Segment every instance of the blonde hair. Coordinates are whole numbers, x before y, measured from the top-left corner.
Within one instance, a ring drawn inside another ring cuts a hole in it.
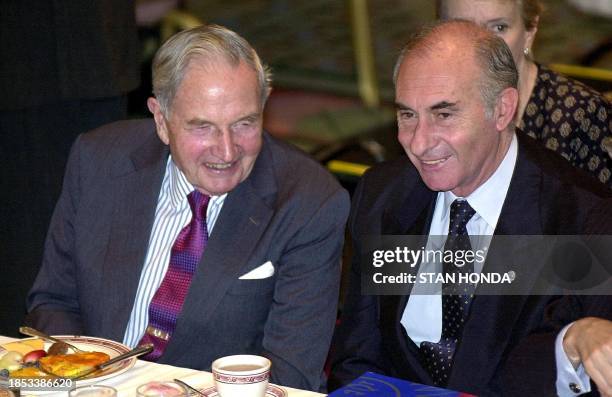
[[[522,21],[526,29],[531,30],[537,27],[539,17],[545,9],[539,0],[505,0],[508,1],[512,1],[518,4],[520,8]],[[437,18],[444,20],[451,19],[448,14],[447,5],[448,0],[436,0],[436,10]]]
[[[186,68],[192,59],[199,56],[206,62],[213,64],[221,59],[233,66],[237,66],[243,61],[256,72],[257,76],[262,107],[270,93],[271,74],[267,67],[263,65],[257,53],[246,40],[236,33],[224,27],[212,24],[197,27],[180,32],[173,36],[161,46],[155,55],[152,66],[152,78],[153,92],[159,103],[164,116],[168,116],[176,92],[184,76]]]

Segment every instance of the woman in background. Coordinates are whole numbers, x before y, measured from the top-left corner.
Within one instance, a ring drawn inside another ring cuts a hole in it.
[[[538,0],[437,0],[437,11],[439,19],[460,19],[471,20],[493,31],[508,44],[519,72],[519,104],[515,121],[521,131],[542,143],[545,147],[556,152],[572,163],[575,167],[583,169],[608,186],[612,187],[612,160],[601,141],[611,136],[610,102],[601,94],[579,82],[556,73],[544,66],[533,61],[531,48],[538,28],[539,19],[543,8]]]

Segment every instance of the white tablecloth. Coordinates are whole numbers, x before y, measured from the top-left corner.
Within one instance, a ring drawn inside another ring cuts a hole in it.
[[[99,383],[117,388],[119,397],[130,397],[135,396],[137,387],[142,384],[152,381],[170,381],[176,378],[180,379],[197,388],[204,388],[212,386],[214,382],[212,378],[212,374],[208,372],[154,363],[138,360],[133,368],[122,374]],[[322,394],[307,391],[283,387],[288,393],[288,397],[308,397],[325,396]],[[59,393],[44,393],[45,396],[53,397],[58,396],[67,396],[66,392]],[[0,336],[0,344],[15,340],[11,338]],[[37,395],[35,394],[22,394],[22,396],[27,395]]]

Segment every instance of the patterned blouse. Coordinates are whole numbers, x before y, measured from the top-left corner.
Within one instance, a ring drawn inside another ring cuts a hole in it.
[[[610,139],[612,128],[611,107],[610,102],[601,94],[579,82],[560,75],[541,65],[538,65],[538,73],[535,85],[519,126],[520,130],[539,141],[547,148],[558,153],[576,167],[583,169],[608,186],[612,188],[612,158],[602,144],[605,138],[607,143]]]

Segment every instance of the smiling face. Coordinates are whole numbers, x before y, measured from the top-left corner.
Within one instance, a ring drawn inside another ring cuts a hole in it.
[[[491,116],[487,118],[485,105],[477,81],[482,78],[480,71],[464,43],[440,44],[433,49],[409,54],[403,61],[400,67],[396,85],[396,97],[398,128],[398,138],[408,156],[419,172],[425,184],[434,191],[451,191],[458,196],[466,197],[488,179],[501,162],[513,136],[505,130],[512,118],[516,104],[507,102],[516,100],[516,90],[508,89],[500,96],[506,98],[497,102]]]
[[[535,22],[536,26],[528,30],[522,17],[520,0],[442,0],[440,13],[443,19],[461,19],[473,21],[491,31],[503,39],[509,47],[513,55],[514,60],[519,70],[522,70],[522,66],[526,61],[524,50],[526,48],[531,48],[537,29],[537,16]]]
[[[173,160],[191,184],[204,194],[211,195],[220,195],[230,191],[247,178],[251,171],[262,146],[262,120],[263,104],[260,97],[258,81],[255,71],[242,62],[236,67],[222,61],[212,63],[198,62],[198,58],[193,58],[188,65],[182,81],[177,90],[168,113],[168,119],[164,116],[155,98],[149,98],[148,105],[155,118],[158,135],[165,144],[169,145]]]

